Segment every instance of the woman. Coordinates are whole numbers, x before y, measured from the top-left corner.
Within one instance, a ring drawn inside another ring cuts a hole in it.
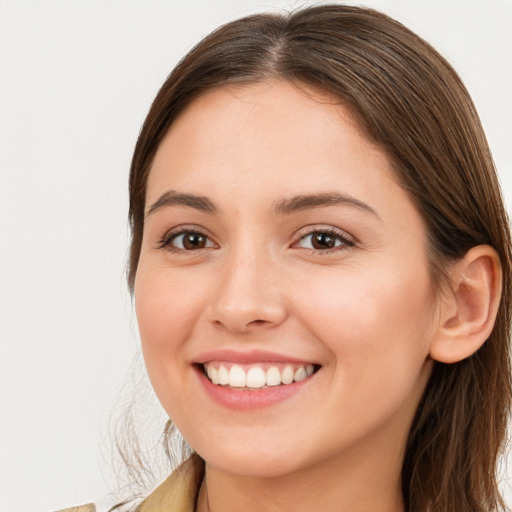
[[[444,511],[500,510],[504,506],[496,485],[496,461],[504,440],[510,400],[509,336],[510,316],[510,233],[492,161],[474,106],[456,73],[429,45],[395,21],[373,10],[337,5],[303,9],[288,15],[258,15],[232,22],[209,35],[182,60],[164,84],[151,107],[135,149],[130,176],[130,213],[132,240],[128,280],[134,296],[145,363],[156,394],[170,418],[196,453],[139,506],[141,511],[319,510]]]

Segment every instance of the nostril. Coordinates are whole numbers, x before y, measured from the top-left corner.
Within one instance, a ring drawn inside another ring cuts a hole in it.
[[[259,326],[266,326],[269,322],[265,320],[260,319],[256,319],[248,322],[249,323],[242,323],[238,326],[235,325],[234,322],[230,322],[229,324],[225,323],[220,320],[214,320],[214,324],[218,326],[229,325],[231,329],[243,331],[249,329],[253,327],[256,328]]]
[[[258,325],[266,323],[266,321],[264,320],[256,319],[258,320],[254,320],[248,323],[248,325]]]

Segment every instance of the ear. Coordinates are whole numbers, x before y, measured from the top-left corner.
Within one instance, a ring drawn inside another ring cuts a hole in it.
[[[500,261],[496,252],[491,246],[481,245],[470,249],[463,259],[456,262],[450,273],[450,288],[443,296],[441,301],[440,320],[439,328],[431,343],[430,354],[432,359],[445,363],[452,363],[460,361],[475,353],[484,343],[490,335],[493,329],[500,301],[502,288],[502,274]]]

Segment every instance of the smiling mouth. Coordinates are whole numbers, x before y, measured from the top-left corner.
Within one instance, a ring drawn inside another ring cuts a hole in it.
[[[263,365],[254,364],[250,365],[245,365],[209,362],[201,364],[203,372],[210,382],[221,387],[239,390],[258,390],[280,386],[287,386],[291,384],[305,380],[318,371],[319,366],[312,364],[271,364],[267,363]]]

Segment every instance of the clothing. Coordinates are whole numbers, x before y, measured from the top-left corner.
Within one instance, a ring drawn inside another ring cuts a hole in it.
[[[95,503],[89,503],[86,505],[82,505],[78,507],[64,508],[61,510],[57,510],[57,512],[96,512],[96,505],[93,504]]]
[[[55,512],[95,512],[96,508],[94,504],[90,503],[82,506],[68,508],[57,511]]]
[[[199,490],[204,474],[204,463],[198,455],[194,454],[180,466],[136,508],[136,512],[194,512],[196,507],[196,503]],[[97,510],[95,505],[91,503],[83,506],[64,509],[56,512],[96,512]]]
[[[198,455],[194,454],[184,463],[179,467],[153,492],[137,507],[136,512],[194,512],[196,507],[196,503],[199,490],[204,474],[204,463]]]

